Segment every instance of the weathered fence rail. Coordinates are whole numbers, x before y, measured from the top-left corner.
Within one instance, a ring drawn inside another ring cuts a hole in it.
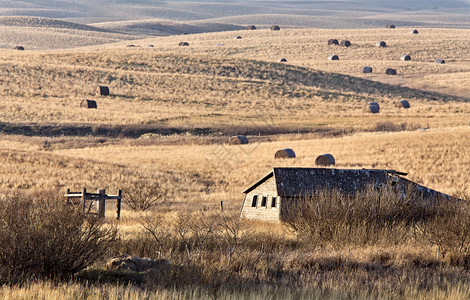
[[[106,201],[111,200],[116,200],[116,207],[117,219],[120,219],[121,208],[122,194],[122,190],[118,190],[118,195],[107,195],[105,189],[99,190],[95,193],[89,193],[85,187],[81,192],[72,192],[67,188],[67,192],[64,196],[68,204],[76,204],[78,199],[82,205],[83,213],[96,215],[99,218],[105,218]],[[90,212],[93,206],[97,205],[97,213]]]

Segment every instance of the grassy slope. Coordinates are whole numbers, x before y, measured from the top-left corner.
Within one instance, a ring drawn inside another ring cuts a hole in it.
[[[381,75],[358,77],[327,72],[340,66],[323,58],[332,48],[325,45],[325,38],[341,32],[333,30],[295,30],[273,31],[236,32],[243,35],[243,40],[234,40],[230,33],[188,35],[189,47],[176,47],[180,37],[155,38],[138,42],[136,46],[154,43],[155,47],[128,48],[121,44],[87,50],[58,51],[53,53],[5,51],[1,53],[3,64],[2,110],[0,116],[3,133],[20,132],[33,138],[9,138],[5,153],[18,153],[3,169],[5,188],[22,187],[27,189],[42,186],[102,186],[115,187],[133,180],[149,178],[161,180],[160,174],[154,178],[155,166],[174,185],[180,181],[178,200],[208,203],[221,196],[236,206],[239,200],[237,194],[241,188],[267,171],[275,162],[271,156],[277,148],[291,146],[298,152],[299,160],[280,163],[311,166],[316,155],[329,151],[336,156],[340,167],[381,167],[411,171],[411,179],[448,192],[466,188],[465,171],[458,171],[466,167],[465,129],[456,127],[467,124],[470,108],[468,99],[381,83],[370,79],[381,79]],[[416,76],[423,72],[458,75],[460,70],[468,70],[464,51],[455,46],[461,44],[466,31],[448,31],[452,39],[444,51],[456,51],[455,61],[443,66],[417,61],[406,63],[392,60],[406,44],[410,49],[419,48],[427,40],[408,35],[406,30],[387,31],[379,29],[371,33],[351,31],[345,33],[357,44],[348,49],[335,48],[365,60],[367,55],[384,65],[392,61]],[[428,126],[441,129],[428,136],[424,133],[398,133],[349,138],[316,139],[333,134],[342,134],[354,131],[412,129]],[[247,133],[255,144],[245,150],[223,146],[229,134]],[[380,34],[396,41],[402,36],[408,40],[386,49],[377,49],[372,44]],[[298,64],[282,64],[270,62],[278,51],[290,51]],[[78,109],[78,103],[85,98],[98,100],[98,110]],[[364,105],[372,101],[380,102],[381,114],[374,115],[364,112]],[[441,155],[450,151],[460,153],[461,158],[452,158],[448,168],[435,162],[446,159]],[[112,97],[98,97],[96,90],[98,84],[110,85]],[[411,100],[412,108],[406,111],[398,109],[393,105],[403,98]],[[76,175],[65,176],[76,164],[84,174],[80,179]],[[28,171],[28,176],[11,176],[11,167]],[[51,161],[50,165],[37,174],[37,161]],[[116,136],[138,137],[139,134],[150,138],[133,140],[112,138]],[[45,139],[52,143],[52,153],[43,152]],[[222,163],[231,165],[228,172],[216,171]],[[257,134],[292,133],[269,137],[253,137]],[[433,44],[442,32],[434,30],[422,35],[434,34]],[[109,171],[109,176],[97,178],[100,169]],[[389,60],[380,61],[380,51],[388,53]],[[87,168],[90,159],[99,169]],[[384,127],[376,127],[379,122],[392,122]],[[371,152],[364,152],[362,146],[368,143]],[[129,175],[111,180],[116,173]],[[345,66],[359,64],[352,58]],[[256,57],[260,60],[247,60],[242,57]],[[459,83],[453,82],[450,88],[456,89]],[[63,134],[72,137],[46,137]],[[216,42],[223,42],[225,47],[215,46]],[[313,61],[301,58],[309,54]],[[293,133],[308,132],[307,136]],[[308,66],[317,65],[320,71]]]
[[[18,45],[24,46],[26,50],[51,49],[62,49],[93,45],[112,43],[124,40],[129,40],[141,37],[127,34],[119,33],[96,27],[70,22],[47,18],[29,17],[0,17],[0,48],[12,48]]]
[[[399,79],[418,84],[422,78],[438,85],[446,77],[445,91],[459,95],[468,88],[468,62],[465,51],[467,30],[422,31],[424,38],[408,35],[405,29],[391,32],[382,29],[374,31],[314,30],[265,31],[206,34],[184,36],[191,47],[178,47],[181,36],[132,41],[141,48],[126,48],[126,43],[64,51],[1,51],[0,129],[22,135],[0,135],[0,191],[72,190],[105,188],[110,192],[139,181],[159,184],[171,189],[170,217],[176,212],[218,207],[222,199],[227,212],[237,212],[242,200],[241,189],[275,166],[312,166],[317,155],[330,152],[335,156],[338,168],[386,168],[409,172],[409,179],[448,193],[468,189],[467,171],[470,167],[468,114],[470,110],[468,99],[376,82],[389,80],[382,74],[363,75],[355,68],[373,62],[374,71],[394,63],[399,66]],[[240,291],[247,298],[286,297],[342,297],[380,295],[386,297],[447,298],[465,299],[468,295],[468,272],[464,267],[435,263],[436,249],[430,245],[399,243],[393,246],[314,250],[308,246],[297,250],[291,248],[292,237],[277,226],[250,222],[249,232],[266,230],[265,238],[239,259],[240,266],[252,269],[237,271],[256,292]],[[0,295],[16,298],[18,294],[45,298],[86,297],[76,285],[52,287],[45,285],[0,290]],[[125,210],[119,227],[126,253],[146,246],[134,239],[134,249],[129,240],[142,237],[139,222],[146,215]],[[310,289],[298,292],[287,285],[280,291],[263,288],[252,282],[260,274],[275,274],[279,271],[286,273],[292,281],[299,282],[299,273]],[[345,36],[355,43],[350,49],[335,48],[343,58],[339,63],[326,61],[325,57],[332,49],[324,44],[328,36]],[[90,289],[88,297],[117,294],[129,300],[148,295],[131,288],[110,286]],[[250,133],[250,145],[229,147],[226,143],[229,134]],[[205,296],[205,292],[186,287],[184,291],[159,292],[156,297]],[[291,146],[298,153],[295,160],[273,160],[275,150]],[[445,66],[437,66],[427,61],[436,53],[454,53],[453,58]],[[379,115],[364,113],[363,106],[370,101],[378,101],[382,109]],[[98,100],[98,110],[79,109],[77,104],[85,98]],[[392,42],[390,48],[380,52],[372,44],[382,35]],[[101,97],[95,92],[98,84],[109,84],[113,97]],[[404,97],[411,99],[412,107],[408,110],[398,109],[393,105]],[[413,62],[399,62],[396,57],[405,50],[413,51]],[[432,128],[426,131],[380,132],[398,128],[413,129],[428,125]],[[206,268],[224,262],[224,256],[212,261],[203,261]],[[276,64],[279,55],[289,53],[288,64]],[[424,46],[431,48],[428,54],[419,50]],[[108,218],[111,222],[113,207],[109,206]],[[291,132],[287,134],[260,136],[279,132]],[[239,34],[244,37],[241,41],[232,38]],[[147,131],[155,133],[135,136]],[[193,279],[198,273],[188,273]]]
[[[244,31],[185,36],[179,36],[144,40],[136,45],[155,44],[156,49],[160,51],[182,53],[196,53],[218,57],[252,59],[275,62],[282,58],[286,58],[289,64],[317,69],[322,71],[338,73],[418,88],[424,88],[464,96],[470,92],[469,78],[470,68],[466,54],[466,50],[470,45],[467,38],[468,30],[445,29],[419,29],[419,35],[409,34],[411,27],[392,30],[380,29],[350,29],[332,30],[323,29],[283,30],[275,32],[268,30]],[[331,38],[351,40],[352,46],[348,48],[344,47],[327,46],[327,41]],[[391,67],[397,69],[399,76],[384,76],[385,69]],[[326,60],[329,54],[338,54],[341,61],[334,62]],[[399,59],[402,54],[410,54],[413,60],[405,63]],[[365,65],[373,67],[373,74],[362,74],[362,69]],[[374,43],[381,40],[387,42],[388,48],[377,48]],[[189,42],[191,47],[174,47],[182,40]],[[434,64],[436,58],[447,60],[445,65]],[[237,35],[242,36],[241,40],[232,39]]]

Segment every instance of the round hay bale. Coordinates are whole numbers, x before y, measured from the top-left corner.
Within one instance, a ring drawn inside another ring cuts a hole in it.
[[[334,157],[330,154],[323,154],[319,156],[318,156],[315,161],[315,164],[319,166],[326,166],[335,165],[335,161]]]
[[[254,25],[249,25],[245,28],[248,30],[256,30],[256,26]]]
[[[376,43],[376,47],[383,47],[383,48],[387,47],[386,43],[383,41],[377,41]]]
[[[238,135],[236,136],[232,136],[229,140],[229,145],[235,145],[248,144],[249,142],[246,136],[242,135]]]
[[[339,45],[339,43],[337,39],[329,39],[328,41],[328,45]]]
[[[408,55],[405,54],[401,56],[401,60],[406,61],[410,61],[411,59],[411,57],[412,56]]]
[[[146,47],[152,48],[155,46],[153,44],[150,44],[146,45]]]
[[[287,62],[287,59],[286,58],[282,58],[277,61],[279,62]]]
[[[101,96],[108,96],[110,95],[110,91],[108,86],[99,86],[99,92]]]
[[[179,46],[189,46],[189,43],[187,42],[181,42],[180,41]]]
[[[372,67],[366,66],[364,66],[363,69],[363,71],[361,72],[366,73],[372,73]]]
[[[365,112],[369,112],[374,114],[379,113],[380,109],[379,104],[375,102],[370,102],[372,103],[369,103],[365,110],[367,111]]]
[[[385,72],[386,75],[397,75],[397,73],[396,69],[391,68],[387,68]]]
[[[295,158],[295,153],[292,149],[288,148],[283,149],[279,150],[275,153],[274,159],[282,158]]]
[[[342,40],[340,43],[340,45],[346,47],[350,47],[351,45],[350,41],[346,40]]]
[[[437,59],[436,58],[435,63],[440,64],[445,64],[445,60],[441,59]]]
[[[414,29],[409,32],[412,34],[418,34],[418,30]]]
[[[242,37],[241,36],[237,36],[233,39],[242,39]]]
[[[15,50],[19,50],[22,51],[26,49],[22,46],[15,46],[14,48]]]
[[[270,28],[270,30],[280,31],[278,30],[280,30],[280,26],[276,25],[272,25]]]
[[[386,28],[393,29],[397,27],[393,24],[388,24],[387,26],[386,24]]]
[[[407,109],[410,108],[410,104],[407,100],[403,99],[396,103],[396,106],[399,108],[403,108]]]
[[[135,45],[131,44],[127,45],[126,47],[132,48],[133,47],[137,47]]]
[[[82,107],[92,109],[97,109],[97,105],[96,101],[92,100],[84,100],[80,103],[80,107]]]
[[[328,58],[328,60],[339,60],[339,59],[338,55],[336,55],[332,54],[334,55],[329,55]]]

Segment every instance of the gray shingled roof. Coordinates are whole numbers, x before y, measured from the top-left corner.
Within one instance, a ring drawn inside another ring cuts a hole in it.
[[[272,171],[246,189],[243,193],[248,193],[274,175],[277,188],[278,195],[284,197],[292,197],[306,195],[311,195],[313,192],[321,190],[338,190],[350,194],[360,190],[363,190],[369,186],[373,185],[377,187],[395,182],[403,189],[415,188],[425,197],[433,197],[439,195],[448,196],[415,183],[400,176],[394,170],[360,169],[343,169],[321,168],[274,168]]]

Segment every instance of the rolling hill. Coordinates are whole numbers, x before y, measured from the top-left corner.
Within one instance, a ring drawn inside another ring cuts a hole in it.
[[[101,1],[99,6],[92,0],[78,1],[69,0],[55,1],[50,0],[42,1],[20,1],[0,0],[0,16],[31,16],[53,18],[84,24],[130,21],[153,20],[161,20],[185,22],[195,21],[220,22],[236,25],[246,25],[252,23],[260,25],[275,23],[285,26],[291,26],[305,28],[311,27],[328,28],[373,28],[388,22],[393,22],[403,26],[441,27],[464,28],[469,28],[469,3],[463,0],[441,1],[377,1],[365,0],[343,1],[239,1],[224,2],[210,1],[115,1],[109,0]],[[148,32],[148,26],[144,26],[143,31]],[[130,32],[135,33],[135,26]],[[121,27],[126,28],[124,23]]]

